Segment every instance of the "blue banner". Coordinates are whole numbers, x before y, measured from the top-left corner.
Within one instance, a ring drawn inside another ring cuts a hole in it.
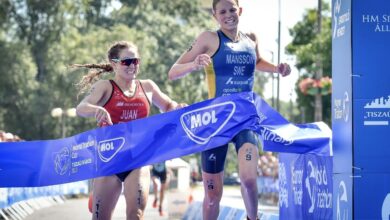
[[[390,45],[390,1],[386,0],[374,0],[369,2],[364,0],[353,0],[352,5],[352,24],[353,28],[352,32],[353,36],[352,45],[353,54],[352,61],[354,74],[359,76],[353,78],[353,110],[354,114],[353,121],[354,146],[353,151],[354,172],[353,177],[353,219],[389,219],[390,209],[390,165],[389,161],[390,155],[390,144],[388,140],[388,136],[390,131],[390,75],[388,69]]]
[[[352,64],[352,11],[352,0],[332,0],[332,92],[332,115],[333,147],[334,153],[333,162],[334,166],[333,197],[333,219],[347,220],[352,219],[352,208],[353,204],[352,193],[352,180],[351,178],[353,170],[353,139],[352,124],[353,118],[352,101],[354,94],[352,88],[352,82],[353,78],[359,78],[358,73],[353,73]]]
[[[302,219],[332,219],[333,211],[333,181],[332,177],[333,161],[331,156],[320,156],[312,154],[291,154],[281,153],[279,156],[279,203],[280,209],[279,213],[280,219],[293,219],[297,220]]]
[[[240,131],[244,129],[250,129],[259,133],[264,142],[266,150],[301,153],[313,152],[322,155],[331,155],[330,141],[331,133],[329,128],[322,123],[317,123],[301,125],[292,125],[258,96],[251,92],[247,92],[209,100],[191,105],[182,109],[134,121],[96,129],[67,138],[55,140],[5,143],[0,143],[0,187],[44,186],[77,181],[115,174],[121,172],[210,149],[227,143]]]

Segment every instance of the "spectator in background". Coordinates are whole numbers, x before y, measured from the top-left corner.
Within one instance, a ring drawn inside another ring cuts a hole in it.
[[[0,142],[15,142],[22,141],[22,139],[18,136],[8,132],[6,132],[2,130],[0,130]]]
[[[278,161],[277,157],[270,152],[265,152],[260,157],[258,161],[258,173],[259,177],[258,180],[258,184],[260,189],[259,194],[260,200],[264,199],[264,201],[268,203],[277,204],[278,198]]]
[[[5,132],[4,138],[4,142],[13,142],[14,138],[14,135],[11,133],[7,132],[6,134]]]
[[[2,130],[0,130],[0,142],[4,142],[5,138],[4,139],[5,132]]]
[[[158,209],[160,216],[164,216],[165,214],[163,210],[163,204],[165,195],[165,191],[168,189],[170,177],[171,177],[171,172],[167,167],[165,162],[160,162],[162,163],[157,163],[152,165],[152,175],[153,189],[155,197],[153,204],[153,208],[157,208],[157,204],[158,205]],[[158,187],[158,180],[160,183],[160,193],[157,192],[159,192]]]
[[[265,152],[259,159],[259,165],[260,171],[262,176],[277,177],[278,173],[278,159],[271,153],[273,152]]]

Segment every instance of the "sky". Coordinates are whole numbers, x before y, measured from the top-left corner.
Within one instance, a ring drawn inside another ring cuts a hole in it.
[[[277,43],[278,31],[278,23],[279,17],[278,8],[279,0],[240,0],[240,5],[243,9],[240,22],[240,29],[246,32],[251,31],[256,33],[259,40],[259,49],[262,57],[271,62],[272,60],[272,54],[274,54],[274,59],[273,63],[276,64],[277,60],[278,47]],[[280,99],[284,101],[295,100],[296,96],[294,88],[296,82],[298,78],[298,71],[294,66],[294,57],[290,55],[285,55],[284,50],[285,46],[290,43],[292,39],[289,33],[288,29],[293,27],[298,21],[302,20],[304,13],[306,9],[317,8],[318,0],[280,0],[281,6],[280,8],[281,12],[281,62],[288,63],[293,70],[289,76],[280,78]],[[269,80],[264,89],[264,98],[272,98],[272,80]],[[275,81],[274,92],[276,97],[276,83]]]

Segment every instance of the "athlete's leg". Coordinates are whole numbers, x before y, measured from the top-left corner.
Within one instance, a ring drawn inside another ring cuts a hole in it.
[[[153,175],[152,176],[153,188],[154,198],[153,205],[152,203],[153,208],[156,208],[157,207],[158,197],[158,190],[157,177]]]
[[[253,131],[247,130],[242,130],[233,140],[235,143],[238,150],[238,159],[239,173],[241,184],[241,192],[249,219],[257,219],[258,201],[257,176],[258,152],[258,146],[257,148],[258,141],[256,135]]]
[[[219,213],[219,206],[223,191],[223,178],[224,172],[223,172],[228,146],[229,145],[225,145],[220,147],[209,150],[202,152],[201,156],[202,162],[202,174],[204,189],[205,196],[203,202],[203,220],[217,220]]]
[[[107,220],[111,219],[113,211],[115,207],[121,192],[122,188],[122,184],[115,174],[114,176],[104,177],[94,179],[93,184],[93,192],[92,219],[95,220],[103,220],[101,219]]]
[[[203,219],[206,220],[215,220],[218,218],[219,212],[219,206],[223,191],[223,176],[224,172],[223,171],[219,173],[215,174],[205,173],[207,172],[202,171],[202,174],[204,189],[205,196],[203,202]]]
[[[144,212],[147,202],[149,192],[150,176],[150,172],[148,167],[143,167],[138,169],[133,170],[126,178],[124,182],[124,193],[126,201],[126,215],[128,220],[140,219],[140,220],[144,219]]]
[[[257,177],[257,171],[258,151],[257,146],[250,143],[244,143],[240,148],[238,152],[239,173],[241,184],[241,192],[249,219],[256,219],[258,208],[258,200]]]
[[[168,176],[166,170],[165,173],[161,173],[160,178],[161,185],[160,192],[160,199],[159,210],[160,216],[163,216],[164,214],[162,204],[163,206],[163,201],[165,196],[165,192],[168,187],[169,183],[169,174]]]

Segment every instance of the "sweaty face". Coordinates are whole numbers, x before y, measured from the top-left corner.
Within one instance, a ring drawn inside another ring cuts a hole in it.
[[[121,62],[121,60],[125,60],[131,58],[139,58],[139,56],[137,52],[132,48],[128,48],[121,51],[118,58],[119,62],[114,62],[114,69],[116,73],[117,74],[121,77],[127,80],[130,80],[135,79],[138,74],[139,70],[139,63],[132,63],[129,65],[125,65],[125,62]]]
[[[216,5],[215,11],[214,12],[214,16],[217,21],[220,25],[222,30],[223,29],[230,30],[235,29],[237,28],[239,20],[239,16],[241,15],[241,9],[236,3],[234,0],[220,0]]]

